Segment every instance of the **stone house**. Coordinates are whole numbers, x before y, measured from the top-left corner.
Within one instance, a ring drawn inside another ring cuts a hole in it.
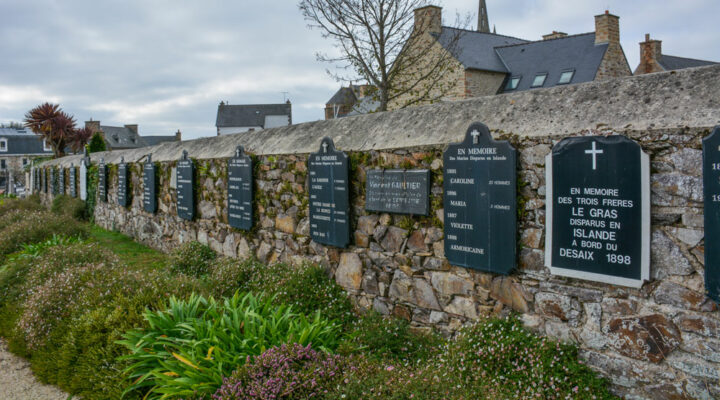
[[[164,142],[181,141],[181,133],[179,130],[173,135],[161,136],[157,135],[147,136],[140,136],[137,124],[124,125],[123,127],[119,127],[102,125],[100,121],[85,121],[85,127],[95,132],[101,133],[109,150],[133,149],[155,145]]]
[[[375,86],[367,84],[361,85],[353,85],[352,83],[347,87],[341,87],[331,98],[326,104],[325,109],[325,120],[369,113],[377,110],[379,103],[372,95],[375,90],[377,90]]]
[[[231,134],[265,129],[290,125],[292,124],[292,107],[291,103],[288,99],[285,103],[278,104],[236,105],[225,104],[225,102],[221,102],[218,107],[216,121],[217,135]]]
[[[712,65],[718,63],[709,61],[667,55],[662,53],[662,41],[650,38],[650,34],[645,34],[645,41],[640,43],[640,61],[634,72],[634,75],[639,75],[651,73],[689,68]]]
[[[52,147],[40,136],[24,128],[0,128],[0,189],[6,188],[7,183],[11,176],[14,181],[24,185],[24,174],[21,173],[24,167],[28,166],[34,158],[53,155]]]
[[[620,43],[619,17],[606,12],[595,17],[595,32],[572,35],[556,31],[543,36],[543,40],[531,41],[489,32],[486,7],[481,0],[477,32],[442,26],[442,9],[436,5],[415,9],[414,31],[435,43],[428,52],[428,57],[432,57],[434,53],[446,53],[452,66],[439,83],[427,83],[436,85],[444,93],[436,93],[441,100],[455,101],[468,98],[593,81],[633,75]],[[413,94],[409,93],[396,98],[390,105],[390,109],[399,108],[411,101]],[[419,104],[428,103],[422,100]]]

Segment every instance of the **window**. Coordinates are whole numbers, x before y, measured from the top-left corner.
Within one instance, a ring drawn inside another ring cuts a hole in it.
[[[512,76],[508,81],[505,89],[508,90],[515,90],[518,86],[519,83],[521,79],[521,76]]]
[[[28,164],[28,160],[27,158],[23,158],[22,161],[22,165],[25,166]]]
[[[43,151],[50,152],[48,151],[53,151],[51,146],[48,143],[46,139],[43,139]]]
[[[536,75],[532,83],[531,87],[539,87],[543,86],[547,77],[547,73],[542,73]]]
[[[570,70],[568,71],[563,71],[560,76],[558,83],[559,84],[567,84],[571,82],[574,75],[574,70]]]
[[[0,138],[0,151],[3,152],[7,152],[8,150],[7,138]]]
[[[5,170],[6,168],[6,160],[4,159],[0,159],[0,170]]]

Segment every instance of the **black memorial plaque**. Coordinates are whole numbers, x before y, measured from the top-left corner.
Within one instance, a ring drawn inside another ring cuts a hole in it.
[[[71,163],[69,170],[69,178],[68,176],[69,184],[69,193],[71,197],[75,198],[77,197],[76,176],[76,170],[73,164]]]
[[[311,237],[315,242],[342,248],[346,247],[350,240],[349,206],[348,159],[344,152],[336,150],[333,142],[330,138],[326,137],[322,140],[319,152],[310,154],[308,161],[310,206],[309,204]]]
[[[191,159],[188,158],[188,154],[186,150],[184,150],[181,158],[177,164],[176,184],[177,192],[177,212],[179,217],[188,220],[192,220],[195,212],[194,197],[194,165]]]
[[[703,140],[703,167],[704,201],[705,259],[705,285],[708,296],[720,304],[720,246],[717,245],[720,241],[720,125],[713,130],[712,134]]]
[[[151,155],[147,155],[147,159],[143,166],[143,207],[146,212],[154,214],[157,209],[156,186],[156,175],[155,166],[151,159]]]
[[[649,159],[637,143],[623,136],[612,136],[572,137],[561,140],[546,158],[547,189],[546,248],[546,264],[554,274],[639,288],[649,277],[650,219]]]
[[[118,165],[118,173],[117,196],[117,200],[118,204],[122,207],[128,207],[128,170],[127,165],[124,161],[124,157],[121,157],[121,161]]]
[[[57,193],[57,183],[56,178],[55,169],[56,168],[52,167],[49,170],[49,178],[50,194],[52,195],[56,195]]]
[[[42,168],[40,172],[41,172],[41,189],[43,193],[47,193],[48,191],[47,178],[46,169],[44,168]]]
[[[33,188],[34,192],[39,192],[40,185],[39,178],[39,170],[38,168],[34,168],[33,171]]]
[[[371,170],[367,172],[365,209],[369,211],[385,212],[403,214],[429,215],[430,171],[426,169],[419,170]]]
[[[65,194],[65,171],[63,167],[60,167],[58,171],[58,192],[61,196]]]
[[[107,202],[107,167],[102,157],[98,166],[98,201]]]
[[[228,160],[228,221],[229,225],[235,228],[246,230],[251,230],[253,223],[253,165],[252,160],[249,156],[245,154],[243,146],[237,146],[235,156]]]
[[[495,273],[507,274],[516,267],[516,150],[506,141],[494,141],[485,124],[475,123],[469,127],[462,143],[449,145],[443,156],[444,163],[443,200],[444,210],[445,256],[450,264]]]

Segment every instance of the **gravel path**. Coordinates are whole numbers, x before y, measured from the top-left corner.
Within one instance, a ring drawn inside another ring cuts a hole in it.
[[[3,339],[0,339],[0,400],[64,400],[68,399],[68,394],[53,386],[43,384],[37,381],[30,368],[29,362],[10,353]]]

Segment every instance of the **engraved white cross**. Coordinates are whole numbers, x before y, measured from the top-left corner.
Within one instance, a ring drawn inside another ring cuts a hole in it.
[[[473,140],[473,144],[478,144],[478,138],[480,134],[479,131],[475,130],[474,130],[469,134],[472,136]]]
[[[328,144],[325,142],[323,142],[322,145],[323,149],[323,153],[327,153]]]
[[[593,158],[593,170],[596,170],[596,158],[598,154],[603,154],[603,150],[600,150],[596,149],[596,142],[592,141],[592,149],[586,150],[585,151],[586,154],[591,154]]]

